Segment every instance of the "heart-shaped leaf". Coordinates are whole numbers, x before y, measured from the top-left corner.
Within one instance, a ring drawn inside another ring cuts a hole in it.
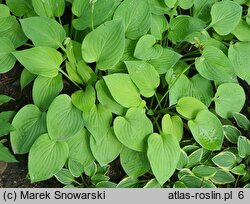
[[[20,154],[24,154],[28,152],[35,141],[40,135],[47,132],[46,121],[46,113],[41,112],[38,107],[35,106],[30,104],[25,106],[21,109],[18,112],[15,116],[12,122],[12,126],[16,129],[10,133],[11,145],[14,152]]]
[[[195,66],[200,75],[209,80],[219,81],[228,82],[232,82],[236,81],[232,66],[229,60],[225,54],[220,50],[217,47],[209,46],[202,51],[202,56],[198,58],[196,58],[195,62]]]
[[[201,20],[197,18],[188,16],[186,15],[180,15],[170,21],[169,27],[169,31],[168,36],[171,41],[175,43],[178,42],[185,41],[188,36],[193,33],[201,31],[205,27],[205,23]]]
[[[106,165],[112,162],[120,153],[122,149],[123,145],[119,142],[115,136],[114,132],[112,128],[110,128],[110,129],[99,144],[96,143],[94,138],[92,137],[90,137],[90,144],[91,150],[93,154],[96,159],[100,164],[102,166]]]
[[[167,48],[163,48],[161,56],[159,58],[150,60],[148,62],[153,65],[158,72],[160,74],[164,74],[175,65],[182,56],[178,53],[174,51],[171,49]]]
[[[59,17],[64,13],[65,5],[65,0],[32,0],[32,6],[33,6],[35,11],[38,15],[44,17],[44,16],[51,17],[55,17],[53,16]]]
[[[214,3],[211,9],[211,13],[212,21],[210,25],[210,27],[213,27],[216,32],[221,35],[226,35],[233,31],[240,21],[242,13],[242,8],[240,5],[233,1],[220,1],[222,2],[218,2]]]
[[[202,110],[207,110],[207,106],[202,103],[202,102],[195,98],[191,97],[184,97],[180,99],[177,104],[176,107],[177,112],[183,116],[184,117],[188,119],[194,119],[198,113]]]
[[[47,126],[49,135],[51,139],[60,141],[61,140],[66,140],[75,135],[84,125],[81,112],[72,104],[71,99],[68,95],[63,94],[56,97],[51,104],[48,110],[47,117]]]
[[[148,141],[148,148],[147,153],[151,168],[158,182],[162,185],[172,176],[176,168],[177,164],[178,163],[181,151],[177,138],[171,135],[166,135],[164,134],[160,135],[156,133],[154,133],[149,136]]]
[[[141,98],[138,90],[132,81],[128,74],[124,74],[118,73],[117,74],[113,74],[109,75],[103,77],[106,84],[111,94],[116,101],[123,106],[127,108],[133,107],[134,106],[138,106],[142,103],[142,99]]]
[[[138,177],[143,175],[144,174],[150,169],[150,165],[148,159],[147,160],[147,155],[143,152],[138,152],[125,147],[124,147],[122,151],[121,150],[120,158],[121,164],[124,170],[129,177],[134,178],[138,178]]]
[[[67,140],[67,143],[69,147],[69,158],[70,162],[69,163],[77,162],[81,164],[85,167],[89,166],[90,164],[94,162],[95,159],[91,151],[90,146],[90,136],[85,128],[83,128],[79,131],[72,137]],[[71,171],[70,167],[72,167],[73,166],[69,166],[70,172]]]
[[[151,97],[154,95],[157,88],[160,84],[160,77],[158,73],[153,66],[145,62],[141,61],[126,61],[125,63],[127,67],[129,74],[132,80],[136,85],[139,89],[141,94],[142,95],[146,97]]]
[[[188,126],[190,129],[195,140],[203,147],[208,150],[214,151],[216,150],[220,150],[223,142],[224,137],[222,125],[219,119],[212,113],[207,110],[201,110],[197,115],[195,119],[193,120],[188,121]]]
[[[250,61],[249,54],[248,54],[250,51],[250,42],[238,42],[234,44],[230,44],[228,55],[228,56],[230,60],[233,65],[233,68],[238,77],[242,79],[247,81],[248,84],[250,84],[250,74],[248,68],[250,65]]]
[[[108,0],[94,1],[94,8],[92,12],[92,6],[90,1],[88,0],[74,0],[72,3],[72,11],[75,15],[79,17],[78,19],[74,19],[73,21],[73,25],[75,29],[79,30],[83,30],[89,27],[90,29],[92,26],[91,14],[93,11],[93,26],[96,26],[101,24],[105,22],[106,20],[111,19],[117,7],[121,2],[121,0]]]
[[[137,151],[141,151],[145,150],[145,146],[147,137],[153,132],[153,127],[151,121],[147,117],[144,110],[141,108],[137,108],[133,107],[135,108],[130,108],[127,112],[125,117],[123,117],[119,116],[115,118],[114,123],[114,129],[116,136],[122,144],[131,149]]]
[[[99,80],[96,84],[95,86],[97,94],[97,97],[99,101],[104,107],[108,108],[111,112],[116,114],[118,115],[122,115],[124,111],[124,108],[114,100],[109,91],[108,88],[105,83],[104,80]]]
[[[13,54],[24,67],[34,74],[39,75],[46,77],[53,77],[57,76],[58,72],[58,71],[63,60],[61,54],[56,50],[52,48],[46,47],[33,47],[35,48],[25,49],[27,50],[17,51],[13,52]]]
[[[241,158],[244,158],[250,155],[250,140],[243,136],[240,136],[238,139],[237,145],[238,153]]]
[[[111,68],[117,64],[122,57],[125,46],[125,40],[124,29],[121,20],[113,20],[105,23],[100,26],[93,31],[88,34],[84,39],[82,45],[82,55],[84,60],[89,63],[96,62],[97,64],[97,68],[101,70],[106,70]]]
[[[150,6],[149,2],[146,0],[139,0],[141,1],[133,0],[124,0],[116,10],[114,14],[114,19],[117,19],[122,18],[125,29],[126,37],[127,37],[134,40],[147,33],[150,28],[151,23]]]
[[[112,120],[112,115],[111,111],[100,104],[97,105],[93,104],[90,110],[83,111],[82,117],[86,127],[92,135],[94,138],[97,145],[99,145],[101,141],[105,138],[109,131]]]
[[[31,0],[6,0],[6,3],[9,8],[13,14],[19,17],[23,16],[27,14],[28,15],[30,13],[34,12],[33,9],[32,5]]]
[[[29,17],[31,18],[27,18],[20,20],[22,28],[25,34],[28,38],[32,40],[33,44],[36,46],[44,46],[51,47],[56,49],[60,47],[61,46],[63,41],[66,36],[66,33],[63,27],[58,23],[54,20],[46,17]]]
[[[68,158],[69,150],[68,146],[66,142],[59,142],[51,140],[51,139],[48,134],[42,134],[36,141],[32,146],[29,154],[28,163],[29,174],[31,181],[32,182],[36,182],[48,179],[50,178],[60,171],[66,162],[67,158]]]
[[[154,36],[156,40],[162,40],[163,34],[163,32],[167,30],[168,28],[168,23],[166,17],[162,15],[158,15],[152,14],[152,20],[151,24],[150,33]]]
[[[3,73],[7,72],[11,69],[12,69],[15,64],[16,60],[12,53],[15,49],[15,48],[13,44],[9,38],[5,37],[0,37],[0,45],[1,43],[0,52],[0,73]]]
[[[84,112],[86,112],[90,111],[90,110],[95,103],[96,99],[96,94],[94,88],[90,85],[88,85],[85,90],[86,91],[81,90],[77,91],[76,92],[72,94],[71,99],[72,97],[72,103],[80,110]]]
[[[182,119],[178,116],[172,116],[172,117],[168,114],[167,114],[163,116],[162,121],[162,132],[166,134],[170,134],[176,137],[178,140],[179,141],[181,140],[183,133],[183,124]]]
[[[215,110],[217,114],[223,118],[229,118],[233,117],[232,114],[234,112],[240,112],[243,107],[245,103],[246,98],[244,90],[240,85],[233,83],[223,83],[225,84],[221,84],[218,88],[214,98],[215,104]]]
[[[160,57],[163,51],[162,45],[156,44],[156,40],[154,36],[152,35],[147,34],[147,35],[142,36],[138,41],[136,45],[136,47],[134,53],[134,57],[135,57],[142,60],[148,60],[155,59]]]
[[[179,99],[185,96],[188,96],[193,97],[199,100],[205,104],[205,105],[209,106],[212,101],[213,96],[214,96],[212,84],[210,81],[197,74],[191,78],[188,78],[186,75],[182,74],[175,83],[170,90],[169,95],[170,105],[172,105],[176,104]]]
[[[32,92],[32,97],[35,105],[41,109],[42,111],[46,111],[54,99],[60,92],[63,88],[63,83],[61,74],[58,74],[56,77],[52,78],[47,77],[39,76],[35,79]]]

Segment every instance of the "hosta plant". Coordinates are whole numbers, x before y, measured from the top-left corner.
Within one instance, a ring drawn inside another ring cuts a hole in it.
[[[246,187],[250,177],[249,168],[250,144],[249,138],[250,124],[247,118],[246,103],[246,93],[241,84],[250,84],[250,34],[249,1],[241,0],[100,0],[7,0],[0,4],[0,74],[11,70],[15,63],[20,63],[23,69],[20,79],[20,85],[23,90],[28,85],[33,87],[32,92],[33,103],[22,107],[16,114],[11,124],[14,128],[10,134],[11,147],[15,154],[28,154],[28,175],[32,183],[55,177],[68,187],[186,187]],[[115,183],[108,171],[114,160],[118,161],[124,172],[123,178]],[[70,91],[64,89],[65,83],[71,83]]]

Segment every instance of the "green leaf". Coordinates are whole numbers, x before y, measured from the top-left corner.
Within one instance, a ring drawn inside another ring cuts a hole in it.
[[[35,105],[30,104],[25,106],[21,109],[18,112],[15,116],[12,122],[12,125],[15,129],[16,130],[10,133],[11,145],[14,152],[14,153],[19,154],[24,154],[28,152],[35,141],[40,135],[45,133],[47,132],[46,121],[46,113],[41,112]]]
[[[36,75],[32,73],[26,69],[24,68],[21,75],[20,79],[20,83],[21,87],[22,90],[36,78]]]
[[[196,118],[196,116],[199,112],[203,110],[207,110],[207,106],[202,103],[202,102],[195,98],[191,97],[184,97],[180,99],[179,99],[177,104],[176,107],[177,112],[183,116],[184,117],[188,119],[192,119]]]
[[[59,17],[64,13],[65,5],[65,0],[32,0],[32,4],[36,13],[40,16],[55,17],[53,16]]]
[[[127,108],[138,106],[142,103],[142,99],[141,98],[138,90],[132,81],[128,74],[116,73],[118,74],[114,74],[108,75],[103,77],[106,84],[111,94],[116,101],[117,102],[123,106]]]
[[[214,151],[215,150],[220,150],[222,145],[223,141],[224,138],[222,125],[219,119],[212,113],[207,110],[201,110],[197,115],[195,119],[193,120],[188,121],[188,126],[190,129],[195,140],[204,148],[208,150]]]
[[[24,67],[28,70],[34,74],[39,75],[46,77],[52,77],[50,78],[57,76],[58,72],[58,71],[63,60],[60,52],[52,48],[46,47],[35,47],[33,48],[27,49],[25,50],[12,52],[13,54]]]
[[[127,147],[133,150],[138,151],[143,151],[147,148],[145,148],[147,138],[152,132],[153,134],[153,126],[150,120],[146,115],[144,109],[140,108],[135,108],[135,107],[129,109],[124,117],[119,116],[115,118],[114,123],[114,131],[116,136],[121,143]]]
[[[195,66],[200,75],[209,80],[220,81],[227,82],[231,82],[235,81],[235,75],[233,71],[233,67],[230,62],[226,55],[220,50],[217,47],[209,46],[202,51],[202,56],[198,58],[196,58],[195,62]]]
[[[162,132],[166,134],[170,134],[178,139],[180,142],[183,135],[183,124],[182,119],[178,116],[172,116],[172,118],[169,114],[165,114],[162,119]]]
[[[108,108],[111,112],[116,114],[118,115],[122,115],[124,112],[124,108],[114,100],[105,83],[104,80],[100,80],[96,83],[95,87],[97,94],[98,101],[106,108]]]
[[[92,135],[97,145],[100,145],[101,142],[105,137],[108,133],[110,129],[110,127],[112,120],[112,113],[106,108],[103,105],[99,104],[97,105],[93,104],[91,108],[87,110],[83,111],[82,117],[86,127]]]
[[[184,15],[180,15],[171,20],[169,27],[168,37],[171,41],[175,43],[184,41],[193,33],[203,30],[204,26],[205,28],[205,23],[201,20],[200,19],[189,16]]]
[[[72,94],[71,99],[72,97],[72,103],[80,110],[84,112],[90,111],[93,105],[94,105],[96,100],[96,96],[95,89],[90,85],[88,85],[85,90],[86,91],[81,90],[77,91],[76,92]]]
[[[216,173],[217,169],[214,167],[203,165],[198,165],[200,166],[195,166],[192,170],[192,171],[194,174],[196,176],[203,179],[207,180],[213,177]]]
[[[124,0],[116,10],[114,14],[114,19],[122,19],[124,26],[127,39],[128,38],[133,40],[137,39],[145,34],[149,31],[151,23],[150,5],[148,1],[146,0],[139,0],[141,1],[133,0]]]
[[[117,184],[116,188],[134,188],[138,187],[138,182],[140,182],[136,179],[130,178],[131,177],[126,177]]]
[[[63,169],[65,168],[61,169],[58,173],[55,174],[56,179],[61,183],[65,185],[68,185],[73,183],[74,181],[74,177],[70,172],[68,169]]]
[[[56,77],[52,78],[47,77],[39,76],[35,79],[32,92],[32,97],[35,105],[41,109],[42,111],[46,111],[54,99],[60,92],[63,88],[62,74],[58,74]]]
[[[101,70],[106,70],[111,68],[117,64],[122,57],[125,46],[125,42],[124,29],[121,20],[113,20],[105,23],[100,26],[93,31],[88,34],[84,39],[82,45],[82,55],[84,60],[88,63],[96,62],[97,68]]]
[[[68,167],[71,174],[75,177],[79,177],[83,174],[84,170],[84,165],[77,161],[70,159],[68,161]]]
[[[209,22],[211,19],[210,11],[213,4],[219,0],[208,0],[210,1],[204,0],[194,0],[194,8],[193,6],[194,12],[193,10],[194,17],[196,17],[204,21],[205,22]]]
[[[2,120],[6,122],[8,122],[12,121],[16,113],[15,111],[2,111],[4,112],[0,112],[0,120]]]
[[[6,3],[11,11],[14,15],[20,17],[26,15],[27,15],[33,12],[33,8],[31,2],[31,0],[6,0]]]
[[[214,3],[211,9],[211,13],[212,21],[209,26],[209,27],[213,27],[216,32],[221,35],[226,35],[233,31],[240,21],[242,13],[242,7],[238,4],[232,1],[221,1],[223,2],[218,2]]]
[[[246,173],[246,166],[243,164],[239,164],[241,165],[236,166],[229,171],[232,173],[238,175],[245,175]]]
[[[68,146],[66,142],[59,142],[51,140],[48,134],[43,134],[38,138],[32,146],[29,154],[28,163],[29,174],[32,183],[48,179],[55,175],[56,174],[61,170],[65,163],[68,157],[69,151],[69,150]]]
[[[98,145],[97,143],[93,137],[90,137],[90,144],[91,150],[94,156],[101,166],[104,166],[110,163],[114,160],[115,160],[118,155],[119,155],[121,151],[123,146],[122,145],[117,139],[112,128],[111,127],[107,134],[105,134],[105,135],[101,142]]]
[[[14,100],[14,99],[6,95],[4,95],[0,94],[0,105],[2,105],[9,102],[9,101]]]
[[[208,106],[211,104],[213,96],[214,96],[212,83],[208,80],[202,77],[201,75],[197,74],[191,78],[189,78],[185,75],[183,73],[178,79],[172,87],[169,92],[169,94],[170,106],[176,104],[179,99],[185,96],[188,96],[193,97],[199,100]]]
[[[183,9],[190,9],[193,5],[194,4],[194,0],[178,0],[178,5]]]
[[[22,28],[26,36],[32,41],[35,46],[45,46],[57,49],[61,46],[63,41],[66,36],[66,33],[64,29],[59,23],[52,19],[45,17],[29,17],[31,18],[27,18],[20,20]]]
[[[249,154],[250,156],[250,143],[249,139],[245,138],[247,137],[242,136],[241,135],[238,139],[237,145],[238,153],[241,158],[246,158]]]
[[[245,21],[241,19],[239,23],[236,28],[232,31],[232,35],[233,33],[237,38],[240,41],[250,41],[250,28],[249,24]]]
[[[236,164],[236,157],[232,152],[226,151],[225,152],[221,152],[212,158],[213,163],[217,166],[223,169],[228,170],[232,169]]]
[[[151,180],[147,182],[143,188],[161,188],[161,186],[156,179],[151,179]]]
[[[98,183],[97,183],[95,187],[98,188],[116,188],[116,185],[118,184],[108,181],[102,181]]]
[[[12,154],[8,149],[9,148],[5,147],[0,141],[0,161],[3,162],[18,162]]]
[[[158,15],[152,14],[152,18],[150,32],[155,38],[157,40],[162,40],[163,34],[163,32],[167,30],[168,28],[168,22],[164,15]]]
[[[8,16],[10,17],[6,17],[0,18],[0,35],[1,37],[5,37],[9,38],[12,42],[15,48],[19,47],[24,44],[27,40],[27,39],[21,28],[21,27],[18,22],[15,16]]]
[[[160,135],[156,133],[154,133],[149,136],[148,141],[148,148],[147,153],[151,168],[158,182],[162,185],[172,176],[176,168],[181,152],[181,151],[178,140],[174,136],[170,135],[166,135],[164,134]]]
[[[204,180],[197,177],[193,175],[187,175],[183,176],[180,180],[187,188],[216,188],[216,186],[208,180]]]
[[[152,59],[148,61],[149,63],[153,65],[158,72],[160,74],[164,74],[175,65],[182,56],[178,53],[174,51],[171,49],[167,48],[163,48],[163,49],[162,53],[160,57],[156,59]]]
[[[233,117],[232,114],[234,112],[240,112],[242,109],[245,103],[246,98],[244,90],[240,85],[233,83],[223,83],[225,84],[221,84],[218,88],[214,98],[215,104],[215,110],[218,115],[223,118],[229,118]]]
[[[134,57],[135,57],[142,60],[148,60],[155,59],[160,57],[163,51],[162,45],[156,44],[156,40],[154,36],[152,35],[147,34],[147,35],[142,36],[138,41],[136,45],[136,47],[134,53]]]
[[[9,38],[5,37],[0,37],[0,45],[1,43],[0,52],[0,73],[3,73],[7,72],[13,68],[15,64],[16,60],[12,53],[15,49],[15,48],[12,42]]]
[[[236,127],[229,125],[224,125],[223,127],[223,131],[226,138],[232,143],[236,144],[238,140],[238,138],[241,134],[241,133]]]
[[[129,73],[129,77],[130,76],[132,80],[138,88],[141,94],[142,95],[146,97],[152,97],[155,93],[157,88],[160,84],[160,77],[158,73],[153,66],[145,62],[141,61],[126,61],[125,63]]]
[[[211,180],[214,184],[222,184],[222,185],[224,184],[233,183],[235,180],[234,176],[231,173],[218,168],[216,173]]]
[[[132,178],[138,178],[138,177],[143,175],[144,174],[150,169],[150,165],[148,159],[147,160],[147,155],[143,152],[138,152],[125,147],[124,147],[120,155],[120,160],[122,167],[128,176]]]
[[[173,8],[177,2],[177,0],[164,0],[165,4],[170,8]]]
[[[16,130],[15,129],[9,122],[5,121],[0,118],[0,137],[7,135],[12,131]]]
[[[195,166],[200,163],[201,163],[202,156],[204,152],[204,149],[203,148],[199,148],[199,149],[191,153],[188,157],[188,162],[186,166],[184,167],[189,168],[190,168]]]
[[[90,148],[90,136],[85,128],[83,128],[79,131],[72,137],[67,140],[67,143],[69,147],[69,163],[70,163],[74,165],[69,165],[69,169],[73,175],[73,172],[71,168],[72,167],[73,167],[77,164],[73,164],[73,163],[77,162],[81,164],[85,167],[86,167],[92,164],[94,161],[95,160]]]
[[[250,131],[250,122],[246,116],[240,113],[235,112],[233,113],[232,114],[238,126],[243,129],[247,131]]]
[[[184,168],[187,164],[188,163],[188,159],[187,155],[185,151],[181,150],[180,159],[179,157],[178,163],[176,167],[176,169],[180,170]]]
[[[3,4],[0,4],[0,18],[6,17],[10,16],[10,11],[9,7]]]
[[[90,0],[74,0],[72,4],[72,12],[79,18],[73,20],[73,25],[76,30],[83,30],[87,28],[91,28],[92,26],[91,14],[92,12],[92,6],[89,1]],[[94,2],[93,17],[93,26],[95,26],[99,25],[112,18],[115,11],[117,7],[121,2],[121,0],[103,0],[99,1],[99,0]]]
[[[152,14],[160,15],[164,15],[164,14],[168,13],[169,9],[170,10],[166,5],[164,1],[160,0],[151,0],[150,3],[150,10]]]
[[[234,44],[230,44],[228,55],[229,58],[233,66],[234,71],[238,77],[242,79],[247,81],[248,84],[250,84],[250,74],[248,68],[250,65],[250,59],[248,55],[248,54],[250,51],[250,42],[238,42]]]
[[[56,97],[51,104],[48,110],[47,117],[47,125],[49,136],[54,140],[64,140],[68,139],[76,134],[84,125],[81,114],[81,112],[72,104],[71,99],[68,95],[64,94],[63,94]]]

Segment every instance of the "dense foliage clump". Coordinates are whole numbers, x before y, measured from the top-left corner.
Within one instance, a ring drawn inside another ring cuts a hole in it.
[[[32,93],[33,104],[24,105],[18,112],[6,111],[0,113],[0,136],[10,135],[11,148],[15,154],[28,154],[28,175],[32,183],[48,179],[54,176],[68,187],[146,187],[249,187],[250,169],[250,143],[249,139],[250,123],[247,117],[248,113],[246,92],[242,85],[250,85],[250,1],[245,0],[85,0],[7,0],[0,3],[0,73],[5,73],[11,70],[17,62],[23,69],[20,79],[21,90],[28,86],[33,86]],[[117,158],[125,173],[118,183],[110,175],[110,165]],[[16,162],[15,158],[3,144],[6,139],[2,139],[0,145],[0,161]],[[0,95],[0,105],[13,99],[4,95]],[[64,87],[66,82],[71,84],[71,88],[66,91]]]

